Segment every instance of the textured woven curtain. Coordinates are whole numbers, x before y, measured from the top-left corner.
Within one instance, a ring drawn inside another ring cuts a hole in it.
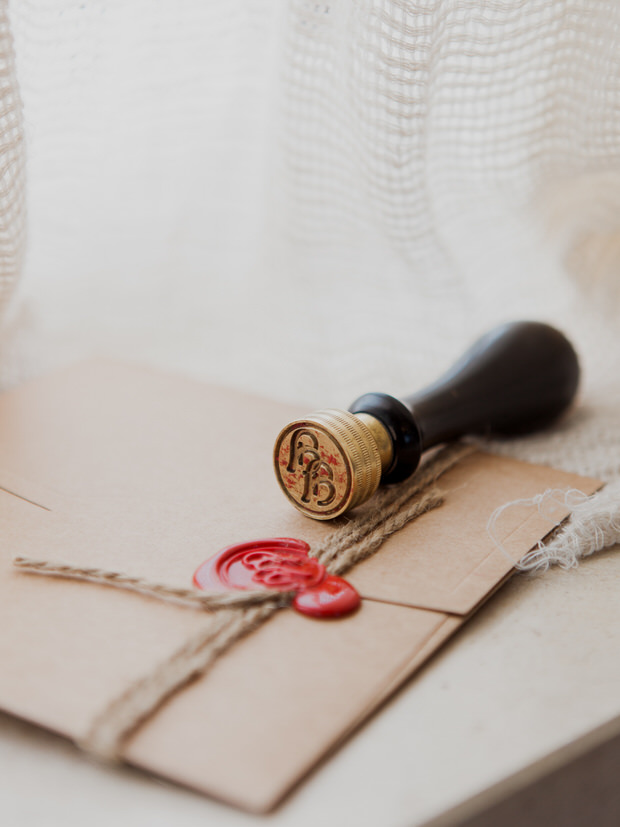
[[[509,444],[505,451],[610,478],[620,475],[620,362],[617,338],[620,253],[620,3],[597,0],[268,0],[86,0],[3,0],[1,22],[0,300],[8,296],[19,274],[26,185],[27,243],[19,285],[4,316],[0,361],[4,385],[77,357],[100,352],[157,364],[311,406],[345,406],[364,390],[409,393],[431,379],[486,327],[511,318],[543,318],[563,328],[581,351],[585,376],[580,407],[551,433]]]

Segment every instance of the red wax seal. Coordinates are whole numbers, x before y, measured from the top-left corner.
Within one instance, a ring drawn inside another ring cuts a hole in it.
[[[225,548],[202,564],[195,572],[193,582],[197,587],[207,591],[236,589],[247,590],[265,589],[297,592],[292,605],[299,612],[316,617],[337,617],[354,611],[360,604],[360,596],[352,586],[341,578],[329,575],[324,566],[308,554],[310,547],[303,541],[292,538],[271,538],[232,545]]]
[[[346,580],[336,576],[327,576],[320,585],[299,591],[293,601],[293,607],[299,612],[316,617],[338,617],[354,611],[360,605],[360,595]]]

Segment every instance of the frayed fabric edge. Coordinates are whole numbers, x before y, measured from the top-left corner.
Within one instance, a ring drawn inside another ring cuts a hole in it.
[[[544,573],[552,566],[568,569],[576,567],[581,559],[620,543],[620,480],[589,496],[576,489],[550,489],[532,498],[517,500],[504,504],[493,512],[487,524],[487,530],[494,543],[514,564],[517,571],[539,574]],[[571,513],[568,520],[548,543],[542,541],[515,563],[497,536],[497,524],[503,512],[515,506],[533,507],[554,526],[559,526],[562,521],[553,515],[561,509],[570,509]]]

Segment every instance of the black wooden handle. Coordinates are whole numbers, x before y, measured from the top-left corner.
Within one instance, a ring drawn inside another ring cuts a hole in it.
[[[385,394],[366,394],[354,402],[349,410],[354,413],[369,413],[381,421],[390,433],[394,447],[394,460],[382,477],[382,482],[397,482],[409,476],[416,469],[422,451],[467,434],[512,435],[527,433],[545,427],[560,415],[574,399],[579,380],[579,363],[573,347],[563,334],[549,325],[538,322],[514,322],[497,327],[478,340],[447,373],[430,386],[400,401]]]

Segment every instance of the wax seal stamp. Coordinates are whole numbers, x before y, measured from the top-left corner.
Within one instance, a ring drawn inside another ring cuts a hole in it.
[[[531,432],[547,426],[573,402],[579,379],[579,363],[573,347],[563,334],[549,325],[537,322],[514,322],[495,328],[477,341],[445,375],[432,385],[402,401],[384,393],[369,393],[358,398],[348,411],[322,410],[289,424],[278,435],[274,450],[274,463],[277,481],[290,502],[305,515],[320,520],[332,519],[362,504],[375,492],[380,483],[397,483],[409,477],[415,470],[425,450],[468,434],[506,436]]]
[[[292,605],[298,611],[304,614],[321,618],[342,616],[358,609],[361,599],[357,591],[344,579],[328,574],[324,566],[308,554],[310,546],[303,541],[292,538],[270,538],[237,544],[225,548],[202,564],[195,572],[193,582],[198,588],[209,591],[270,589],[285,592],[296,592]]]
[[[274,453],[277,479],[287,496],[307,514],[317,519],[331,519],[354,507],[372,495],[379,485],[382,466],[380,451],[371,431],[361,419],[346,411],[326,410],[317,412],[284,428],[277,439]]]

